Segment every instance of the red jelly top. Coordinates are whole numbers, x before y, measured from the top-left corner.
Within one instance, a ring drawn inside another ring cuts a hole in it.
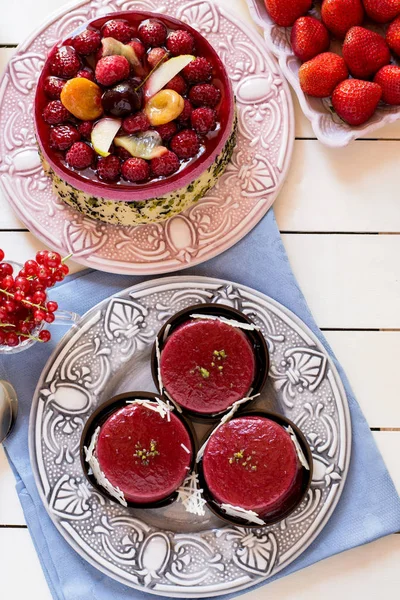
[[[290,496],[299,490],[301,467],[294,444],[289,434],[282,426],[267,418],[256,416],[248,416],[234,419],[223,425],[210,437],[203,456],[203,472],[210,492],[217,502],[224,503],[254,511],[261,516],[276,512],[286,503]]]
[[[169,336],[161,353],[161,376],[164,387],[173,400],[183,407],[201,414],[212,414],[224,411],[236,401],[246,396],[250,389],[255,376],[255,358],[253,349],[246,335],[239,329],[218,320],[197,319],[183,324]]]
[[[182,483],[189,473],[193,451],[190,437],[184,425],[174,414],[170,414],[170,422],[166,417],[162,418],[158,413],[141,405],[132,404],[119,409],[108,418],[101,428],[97,444],[96,452],[100,467],[108,480],[122,491],[127,501],[143,504],[157,502],[171,495]]]

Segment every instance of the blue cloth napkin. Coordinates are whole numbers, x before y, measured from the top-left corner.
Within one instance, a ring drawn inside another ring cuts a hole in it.
[[[222,278],[250,286],[270,296],[297,314],[312,330],[325,346],[333,358],[346,388],[351,414],[353,433],[353,443],[350,469],[344,492],[334,513],[324,530],[302,556],[275,577],[281,577],[332,555],[400,530],[400,500],[362,413],[354,397],[345,375],[314,321],[291,270],[273,214],[271,210],[253,231],[233,248],[216,258],[184,273]],[[61,334],[54,328],[55,339],[47,345],[37,344],[25,353],[4,357],[0,361],[0,378],[10,381],[17,390],[20,403],[20,411],[15,429],[5,445],[6,451],[17,480],[17,489],[27,523],[51,591],[55,600],[116,600],[149,599],[148,594],[127,587],[112,580],[88,564],[65,542],[52,523],[38,495],[30,466],[28,450],[28,422],[32,395],[41,371],[50,353]],[[81,314],[103,299],[145,279],[141,277],[125,277],[89,271],[85,271],[66,281],[53,292],[62,309],[75,311]]]

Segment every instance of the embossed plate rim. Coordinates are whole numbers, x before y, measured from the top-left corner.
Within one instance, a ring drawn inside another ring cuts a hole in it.
[[[217,256],[238,242],[253,229],[270,208],[277,197],[286,179],[292,158],[294,141],[294,111],[289,86],[280,69],[276,60],[266,47],[260,35],[248,25],[241,22],[240,17],[210,0],[204,3],[218,8],[219,14],[227,19],[251,40],[255,35],[259,41],[257,47],[262,47],[266,62],[271,66],[267,73],[273,73],[272,66],[278,75],[285,98],[285,109],[280,110],[284,127],[282,135],[285,139],[286,148],[282,170],[276,175],[277,183],[274,190],[269,193],[267,189],[261,204],[257,203],[249,209],[244,217],[229,232],[219,232],[209,244],[201,246],[195,240],[194,250],[198,249],[195,257],[191,256],[186,260],[181,260],[169,252],[167,257],[145,258],[146,262],[138,261],[133,255],[131,261],[122,258],[123,250],[114,247],[115,257],[103,257],[97,253],[102,249],[95,247],[93,251],[82,256],[75,255],[76,262],[86,266],[113,273],[137,275],[143,273],[153,275],[179,271],[201,263]],[[7,187],[6,182],[0,182],[1,189],[18,217],[39,240],[62,252],[70,253],[67,240],[59,241],[59,236],[54,235],[56,231],[48,230],[43,223],[33,212],[27,213]],[[61,17],[66,15],[73,9],[88,7],[88,11],[92,8],[93,0],[85,0],[71,3],[56,11],[25,40],[19,46],[11,61],[13,61],[30,46],[39,35],[41,35]],[[91,220],[86,216],[83,222],[102,225],[109,231],[116,226]],[[5,85],[9,72],[9,66],[0,80],[0,92]],[[186,224],[199,231],[202,226],[191,220]],[[23,182],[28,174],[15,173],[14,177]],[[73,217],[62,217],[65,223],[73,222]],[[164,228],[168,222],[173,222],[173,217],[161,223]],[[30,101],[30,95],[23,99],[26,106]],[[103,3],[98,5],[97,13],[104,8]],[[225,196],[218,197],[222,205]],[[204,201],[211,197],[212,193],[205,196]],[[246,139],[245,146],[249,147],[250,141]],[[185,217],[187,211],[180,214]],[[115,2],[107,13],[115,6]]]
[[[343,491],[348,472],[351,454],[351,420],[347,397],[342,381],[333,360],[325,348],[323,344],[305,323],[291,311],[278,302],[266,295],[247,286],[222,279],[188,275],[154,279],[140,283],[125,289],[101,301],[84,315],[79,323],[73,326],[69,332],[62,338],[45,365],[37,385],[33,398],[29,426],[29,449],[32,468],[39,494],[50,517],[56,527],[64,538],[78,554],[93,566],[112,578],[128,586],[157,595],[172,597],[196,598],[218,596],[228,593],[235,593],[263,583],[271,576],[276,574],[291,563],[306,550],[319,534],[329,520],[337,505]],[[37,462],[36,443],[36,420],[41,388],[46,374],[62,349],[91,316],[107,305],[113,299],[129,295],[132,300],[140,293],[153,290],[153,293],[181,283],[183,288],[190,285],[191,289],[201,284],[204,288],[208,285],[232,286],[271,305],[277,311],[290,319],[303,333],[307,335],[326,359],[336,384],[340,397],[344,420],[342,432],[345,458],[340,485],[322,519],[318,517],[309,529],[313,529],[308,539],[282,564],[275,568],[271,574],[230,588],[225,584],[213,590],[210,586],[203,586],[203,592],[195,593],[182,586],[182,592],[177,592],[176,588],[170,591],[149,589],[134,583],[112,571],[95,560],[75,541],[61,525],[52,512],[45,496]]]

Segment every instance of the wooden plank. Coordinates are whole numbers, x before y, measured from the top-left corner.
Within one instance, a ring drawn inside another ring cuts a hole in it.
[[[282,236],[295,275],[319,327],[337,329],[400,329],[400,265],[398,258],[400,251],[400,235],[311,235],[301,234]]]
[[[275,597],[281,600],[307,600],[311,597],[327,600],[358,598],[373,600],[378,597],[396,598],[400,581],[398,567],[400,559],[400,535],[393,535],[369,544],[332,557],[296,573],[264,586],[255,591],[248,592],[242,596],[243,600],[267,600]],[[17,600],[25,600],[32,597],[44,600],[52,600],[28,531],[24,530],[0,529],[0,554],[2,597]],[[21,576],[21,566],[23,566],[23,576]]]

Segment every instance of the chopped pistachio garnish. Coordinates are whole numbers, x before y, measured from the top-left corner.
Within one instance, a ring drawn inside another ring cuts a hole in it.
[[[204,367],[200,367],[200,371],[201,375],[204,379],[208,379],[210,375],[210,372],[206,369]]]
[[[160,454],[157,448],[157,442],[154,440],[150,440],[150,450],[144,449],[146,448],[141,449],[141,445],[138,441],[135,446],[137,449],[134,454],[134,456],[140,459],[143,465],[148,465],[151,458],[154,458]]]
[[[223,366],[219,365],[221,366],[218,366],[218,370],[221,371],[223,370]]]
[[[255,455],[255,451],[252,451],[250,455],[245,456],[245,451],[243,449],[234,453],[229,459],[229,464],[237,463],[247,470],[256,471],[257,469],[257,460],[255,465],[251,463],[253,459],[251,455]]]

